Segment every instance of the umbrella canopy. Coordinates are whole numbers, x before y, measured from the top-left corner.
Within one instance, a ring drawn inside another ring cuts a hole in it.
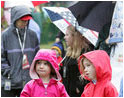
[[[76,18],[79,24],[83,27],[94,30],[95,31],[100,32],[105,24],[110,23],[112,18],[113,13],[115,5],[116,4],[111,1],[80,1],[75,4],[69,7],[69,8],[73,14]]]
[[[60,7],[44,7],[43,9],[45,10],[53,23],[65,34],[66,31],[68,26],[71,25],[72,25],[85,37],[95,46],[96,43],[98,39],[98,32],[85,28],[81,26],[80,27],[76,19],[69,9],[68,8]]]
[[[32,1],[33,5],[36,6],[37,6],[44,3],[48,3],[48,1]]]
[[[37,6],[44,3],[48,3],[48,1],[28,1],[24,0],[26,1],[1,1],[1,8],[10,8],[14,6],[23,5],[25,5],[29,7],[34,8],[34,6]]]

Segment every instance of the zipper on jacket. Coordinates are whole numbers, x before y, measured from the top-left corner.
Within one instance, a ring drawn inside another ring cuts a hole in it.
[[[45,87],[44,85],[43,83],[43,85],[45,89],[44,95],[47,96],[48,92],[47,91],[47,87],[49,86]]]
[[[47,97],[48,92],[47,94],[47,88],[45,88],[45,93],[44,93]]]

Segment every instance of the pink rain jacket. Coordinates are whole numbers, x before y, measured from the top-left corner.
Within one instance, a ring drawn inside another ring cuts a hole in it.
[[[57,82],[61,80],[61,77],[57,69],[58,69],[57,59],[56,54],[53,50],[47,49],[42,49],[40,50],[39,50],[34,59],[31,66],[30,71],[30,75],[33,80],[32,80],[27,83],[22,91],[20,96],[23,97],[69,97],[65,89],[64,85],[60,82]],[[36,61],[37,60],[45,60],[50,62],[53,68],[54,68],[57,75],[57,79],[53,78],[51,78],[49,83],[46,89],[44,86],[44,85],[42,81],[42,79],[40,79],[34,69],[34,65]]]
[[[108,55],[105,51],[101,50],[94,50],[96,51],[92,51],[84,54],[80,56],[79,60],[78,61],[79,69],[81,74],[83,74],[83,72],[84,71],[80,70],[80,66],[81,60],[84,56],[85,57],[92,62],[93,65],[95,66],[96,72],[97,81],[95,85],[90,79],[91,82],[86,85],[84,89],[84,91],[81,96],[82,97],[117,97],[118,95],[118,93],[116,89],[112,83],[111,84],[112,71],[110,63],[110,59]],[[86,77],[84,78],[89,80],[88,77]]]

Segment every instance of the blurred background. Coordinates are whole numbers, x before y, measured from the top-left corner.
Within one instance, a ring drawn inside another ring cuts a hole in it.
[[[50,1],[40,4],[38,4],[35,6],[31,8],[32,12],[33,20],[34,18],[35,22],[39,25],[41,31],[40,38],[40,48],[51,48],[51,45],[55,42],[55,38],[57,34],[59,31],[59,29],[53,24],[49,18],[45,13],[42,8],[43,7],[68,7],[76,3],[76,1]],[[7,19],[6,16],[8,15],[5,15],[5,11],[8,10],[9,6],[7,9],[6,5],[7,7],[7,3],[5,6],[5,1],[1,1],[1,32],[7,28],[9,24]],[[36,3],[38,3],[38,1],[33,1]]]

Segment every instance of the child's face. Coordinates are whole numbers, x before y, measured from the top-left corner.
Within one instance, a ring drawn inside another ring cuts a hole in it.
[[[36,71],[40,78],[45,77],[50,77],[51,69],[50,65],[47,61],[41,60],[40,60],[36,62]]]
[[[81,65],[81,70],[83,70],[85,76],[92,80],[96,80],[96,71],[94,66],[88,59],[84,58]]]

